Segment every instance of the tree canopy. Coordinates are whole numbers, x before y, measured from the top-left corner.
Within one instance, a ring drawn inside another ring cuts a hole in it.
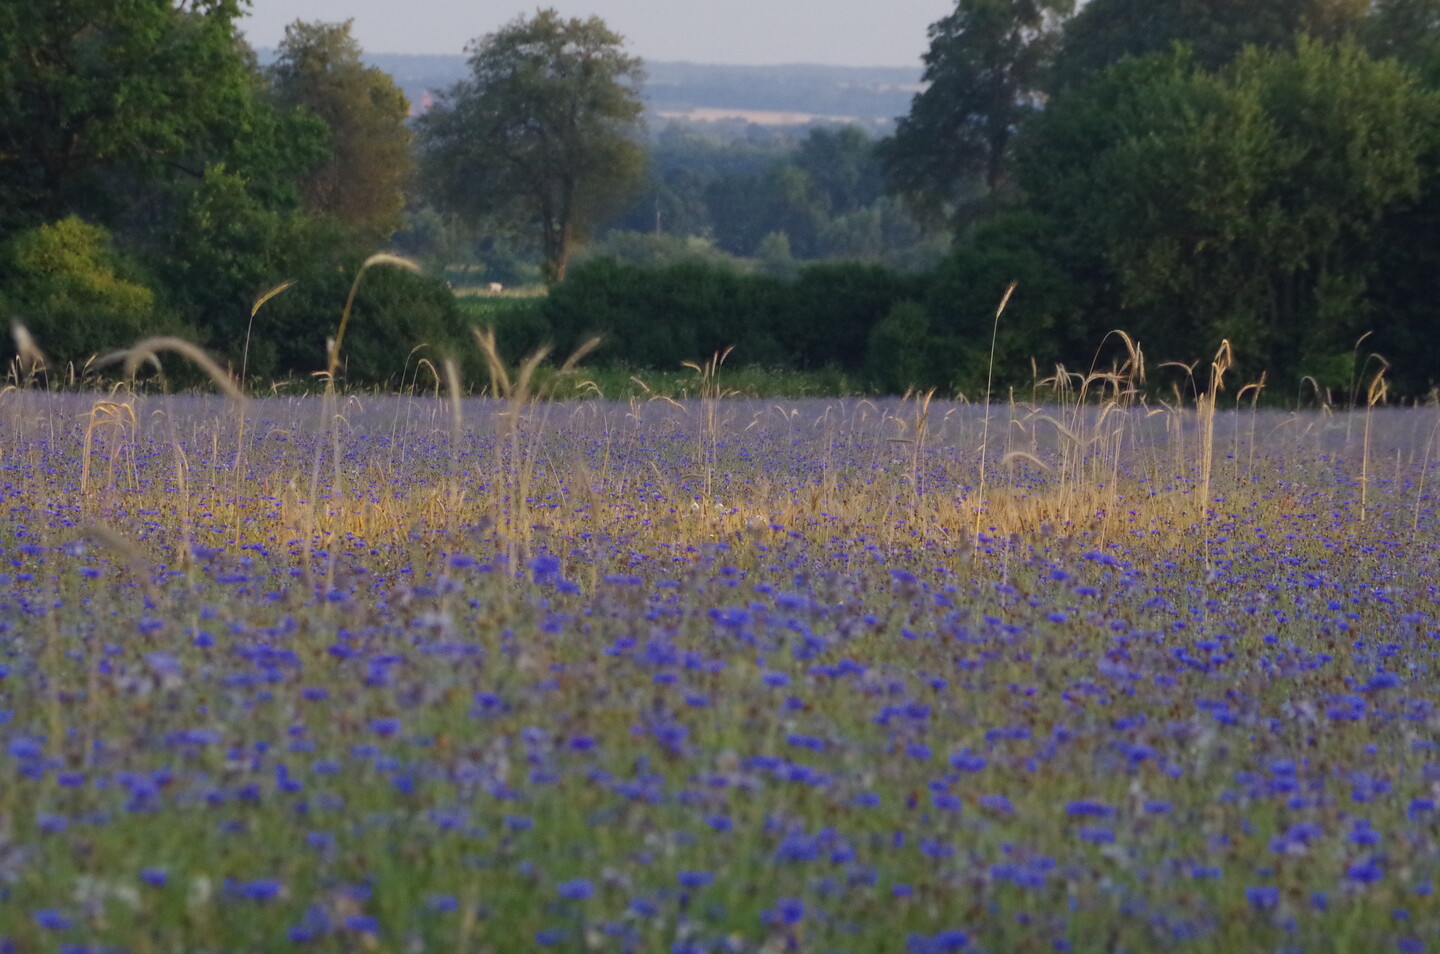
[[[1302,36],[1295,52],[1250,47],[1218,73],[1206,72],[1187,49],[1124,61],[1083,89],[1057,97],[1027,131],[1021,159],[1022,177],[1033,207],[1055,219],[1098,256],[1112,276],[1130,328],[1177,354],[1194,356],[1226,337],[1262,371],[1305,367],[1316,376],[1343,368],[1354,338],[1365,330],[1365,293],[1374,263],[1374,232],[1388,211],[1402,207],[1421,193],[1424,157],[1437,132],[1437,98],[1394,60],[1374,60],[1353,41],[1331,46]]]
[[[974,198],[978,182],[986,196],[993,198],[1006,186],[1011,142],[1022,120],[1037,106],[1041,79],[1058,40],[1061,25],[1073,6],[1073,0],[959,0],[954,13],[930,26],[930,50],[924,55],[926,89],[915,96],[909,115],[900,118],[894,136],[884,144],[884,161],[893,186],[920,208],[943,209]]]
[[[207,163],[229,159],[245,148],[243,131],[265,107],[256,102],[257,86],[248,56],[232,26],[239,13],[238,0],[202,0],[177,6],[169,0],[70,0],[64,3],[0,5],[0,211],[0,228],[26,228],[73,212],[114,217],[125,203],[139,200],[135,193],[114,190],[117,173],[130,182],[152,183],[177,176],[198,177]]]
[[[277,56],[268,73],[273,91],[282,105],[304,108],[323,121],[328,131],[328,156],[300,179],[305,206],[311,211],[332,216],[369,243],[383,242],[399,227],[405,203],[405,192],[414,168],[406,98],[387,73],[363,64],[361,48],[351,35],[351,20],[342,23],[298,22],[288,25]]]
[[[618,210],[643,172],[644,152],[637,140],[643,107],[638,92],[644,76],[640,60],[625,53],[622,39],[597,18],[565,19],[551,8],[517,20],[469,45],[471,76],[444,93],[418,124],[424,187],[439,207],[477,224],[485,223],[536,234],[550,278],[561,281],[576,244],[607,215]]]
[[[1292,48],[1297,34],[1332,42],[1350,34],[1366,16],[1372,0],[1267,0],[1263,4],[1247,0],[1089,0],[1067,24],[1050,83],[1052,89],[1082,85],[1121,59],[1168,51],[1177,42],[1189,47],[1197,65],[1214,70],[1235,57],[1247,45],[1269,48]]]

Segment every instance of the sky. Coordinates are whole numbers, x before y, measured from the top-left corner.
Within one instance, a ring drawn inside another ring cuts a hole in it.
[[[337,22],[353,18],[352,34],[369,53],[461,54],[468,41],[492,32],[521,14],[532,15],[538,7],[553,7],[566,17],[598,16],[626,39],[628,52],[648,60],[744,65],[813,64],[852,66],[916,66],[928,46],[927,27],[954,10],[954,0],[596,0],[541,0],[527,4],[516,0],[251,0],[248,13],[238,24],[254,48],[273,48],[282,39],[285,25],[296,20]]]

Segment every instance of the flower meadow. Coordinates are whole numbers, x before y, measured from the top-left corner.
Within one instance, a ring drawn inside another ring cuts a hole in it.
[[[976,406],[917,399],[764,401],[706,394],[690,400],[538,402],[420,396],[260,399],[133,394],[123,388],[100,397],[8,389],[0,406],[0,951],[598,951],[639,952],[1440,951],[1440,769],[1435,408],[1283,412],[1118,402]]]

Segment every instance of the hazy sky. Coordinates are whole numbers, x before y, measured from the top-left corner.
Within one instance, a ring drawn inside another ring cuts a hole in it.
[[[469,40],[493,31],[522,13],[531,14],[539,7],[553,7],[566,17],[599,16],[627,40],[630,52],[650,60],[734,64],[806,63],[863,66],[917,66],[928,45],[927,26],[954,10],[954,0],[708,0],[543,0],[527,3],[511,0],[252,0],[248,14],[239,24],[253,47],[275,47],[283,36],[284,25],[295,20],[354,21],[353,33],[367,52],[460,54]]]

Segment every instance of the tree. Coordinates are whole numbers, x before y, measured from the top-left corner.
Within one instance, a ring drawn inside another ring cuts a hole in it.
[[[1168,51],[1175,42],[1189,46],[1197,64],[1206,69],[1215,69],[1232,60],[1247,44],[1267,48],[1293,48],[1295,35],[1302,33],[1327,41],[1335,41],[1355,30],[1367,13],[1371,0],[1267,0],[1263,4],[1247,0],[1089,0],[1065,27],[1062,47],[1057,55],[1049,88],[1053,90],[1082,85],[1121,59]]]
[[[1060,25],[1073,8],[1073,0],[960,0],[954,13],[929,27],[930,47],[924,57],[926,89],[914,98],[909,115],[900,119],[894,136],[882,143],[882,158],[892,186],[922,213],[950,209],[974,201],[977,179],[983,186],[983,196],[993,201],[1007,185],[1011,142],[1021,121],[1037,107],[1040,79],[1058,41]]]
[[[1162,355],[1187,360],[1209,355],[1222,337],[1230,339],[1253,373],[1316,375],[1346,366],[1353,339],[1366,329],[1367,291],[1377,255],[1376,229],[1387,213],[1405,206],[1420,193],[1426,152],[1435,140],[1440,101],[1395,60],[1374,60],[1352,41],[1330,46],[1302,36],[1294,52],[1250,47],[1220,72],[1208,72],[1185,50],[1120,62],[1084,88],[1057,96],[1027,130],[1020,158],[1021,180],[1032,204],[1099,257],[1122,307],[1130,312],[1124,324]]]
[[[411,135],[406,125],[409,105],[389,74],[361,62],[361,48],[351,35],[351,23],[308,23],[297,21],[287,27],[276,61],[267,72],[278,101],[288,107],[303,107],[323,121],[329,132],[328,157],[305,175],[300,183],[306,209],[334,217],[370,245],[385,241],[401,224],[406,187],[413,173]]]
[[[6,319],[24,324],[58,371],[66,362],[78,367],[98,352],[130,345],[155,324],[154,293],[136,280],[129,265],[115,250],[107,230],[72,216],[19,233],[0,248],[0,274],[3,278],[4,295],[0,299]]]
[[[643,78],[641,61],[623,52],[623,40],[596,17],[564,20],[552,8],[517,20],[469,45],[470,77],[448,90],[418,123],[423,178],[438,207],[455,212],[476,225],[488,224],[538,232],[547,272],[553,281],[562,281],[572,249],[605,215],[618,209],[643,172],[644,154],[637,138],[643,108],[638,91]]]
[[[292,149],[285,141],[257,143],[246,131],[264,123],[255,116],[267,107],[258,101],[253,67],[232,23],[239,14],[239,0],[201,0],[177,5],[170,0],[69,0],[59,4],[0,3],[0,226],[0,230],[24,229],[75,212],[112,221],[152,195],[148,186],[178,177],[198,178],[207,163],[269,148],[281,159]]]
[[[1371,14],[1364,26],[1363,35],[1369,49],[1377,56],[1393,56],[1418,69],[1430,87],[1440,87],[1440,0],[1375,0]]]
[[[810,179],[827,200],[829,214],[837,216],[855,212],[876,202],[884,192],[883,176],[876,157],[874,141],[858,126],[847,125],[833,131],[822,127],[814,127],[798,145],[794,162]]]

